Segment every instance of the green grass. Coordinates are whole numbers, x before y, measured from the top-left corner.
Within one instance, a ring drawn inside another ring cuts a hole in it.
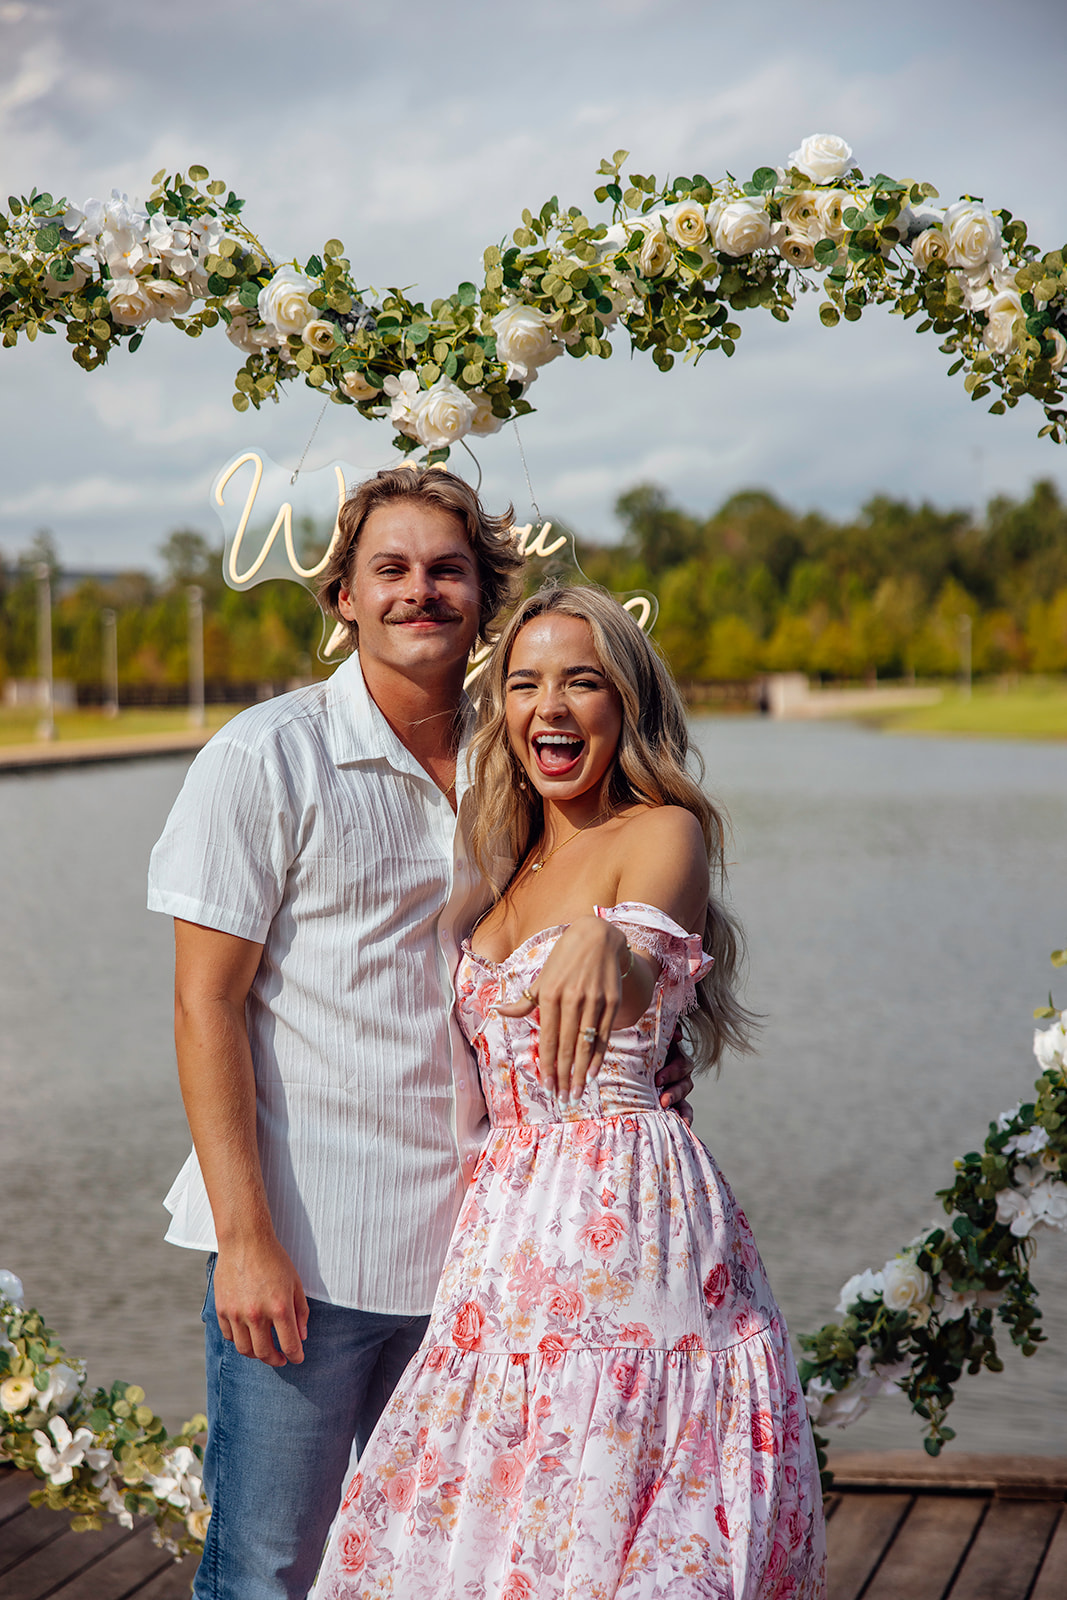
[[[906,710],[864,715],[864,721],[873,721],[885,731],[914,734],[943,734],[993,738],[1020,738],[1044,740],[1067,740],[1067,681],[1033,678],[1006,684],[978,684],[968,699],[957,689],[947,689],[941,703]]]
[[[55,719],[57,741],[62,742],[98,738],[123,738],[184,731],[190,728],[189,714],[185,707],[169,708],[134,708],[121,710],[117,717],[107,717],[97,709],[57,712]],[[40,713],[35,707],[0,707],[0,746],[35,742]],[[209,705],[206,709],[207,728],[219,728],[242,708],[229,705]]]

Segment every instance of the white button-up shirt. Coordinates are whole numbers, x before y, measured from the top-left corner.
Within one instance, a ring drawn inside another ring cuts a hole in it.
[[[265,945],[245,1009],[256,1080],[258,1149],[274,1227],[311,1297],[371,1311],[414,1315],[430,1308],[454,1220],[487,1126],[477,1076],[450,1007],[460,941],[486,900],[484,882],[472,867],[448,800],[393,732],[367,690],[355,655],[327,681],[249,709],[218,731],[193,763],[150,862],[149,908]],[[208,1199],[194,1152],[164,1200],[173,1217],[166,1238],[179,1245],[212,1251],[216,1240]],[[457,765],[457,798],[466,786],[463,761]]]

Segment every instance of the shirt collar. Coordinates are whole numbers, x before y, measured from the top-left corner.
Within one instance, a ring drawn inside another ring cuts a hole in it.
[[[383,759],[396,770],[406,772],[428,783],[434,782],[395,733],[368,690],[361,668],[357,652],[353,652],[333,673],[326,690],[328,709],[328,740],[333,761],[338,766]],[[457,789],[466,788],[465,752],[473,721],[471,704],[465,694],[463,698],[464,731],[457,763]]]

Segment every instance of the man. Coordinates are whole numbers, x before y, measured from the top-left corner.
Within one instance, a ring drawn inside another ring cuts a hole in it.
[[[176,918],[176,1041],[180,1079],[195,1150],[167,1199],[172,1242],[211,1252],[205,1309],[209,1429],[204,1481],[213,1514],[194,1592],[204,1600],[264,1600],[307,1593],[338,1501],[353,1437],[361,1447],[423,1332],[452,1225],[485,1131],[475,1071],[449,1013],[458,944],[487,898],[454,820],[464,793],[462,683],[471,648],[510,596],[521,562],[508,535],[511,517],[489,518],[466,482],[446,472],[397,469],[364,482],[341,511],[339,540],[320,591],[328,609],[347,623],[355,652],[328,681],[245,712],[214,737],[194,763],[151,862],[149,905]],[[621,934],[607,923],[580,931],[543,976],[538,995],[546,1045],[572,1057],[588,1049],[577,1037],[578,998],[596,994],[609,1011],[617,991]]]

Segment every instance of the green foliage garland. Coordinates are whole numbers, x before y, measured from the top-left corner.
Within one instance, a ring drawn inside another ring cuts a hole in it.
[[[788,167],[760,167],[749,180],[623,175],[626,150],[601,163],[595,200],[612,206],[610,225],[552,197],[535,213],[527,209],[510,239],[485,249],[481,284],[469,281],[427,306],[396,287],[381,294],[357,283],[341,242],[332,238],[303,265],[277,264],[243,219],[243,201],[201,166],[157,177],[143,212],[120,194],[76,208],[43,192],[12,198],[0,221],[0,325],[5,346],[64,328],[75,361],[92,371],[118,346],[138,349],[149,321],[170,321],[192,338],[222,323],[246,358],[236,376],[235,407],[258,407],[294,377],[368,417],[390,416],[402,452],[423,446],[435,460],[469,433],[486,434],[532,409],[526,393],[541,366],[558,355],[610,357],[613,328],[666,372],[680,355],[695,361],[713,349],[732,356],[742,330],[734,315],[759,306],[786,322],[799,293],[822,286],[821,320],[829,327],[879,303],[937,335],[974,401],[999,391],[989,410],[1001,414],[1029,394],[1046,412],[1041,433],[1060,443],[1067,427],[1060,376],[1067,357],[1067,267],[1063,250],[1040,255],[1021,221],[966,197],[945,210],[934,209],[931,185],[863,176],[842,139],[814,134],[790,155]]]

